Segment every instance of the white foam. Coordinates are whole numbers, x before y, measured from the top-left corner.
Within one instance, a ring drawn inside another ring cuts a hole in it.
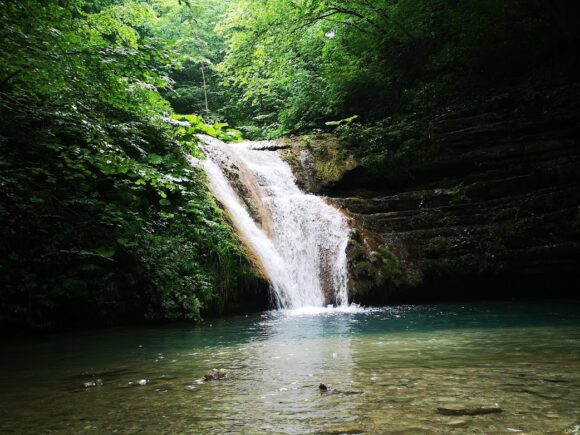
[[[253,143],[226,144],[216,139],[204,136],[206,159],[203,164],[208,176],[212,192],[230,213],[237,229],[254,250],[262,263],[271,281],[278,308],[300,310],[305,314],[326,312],[330,310],[350,310],[347,293],[348,277],[346,251],[350,230],[346,218],[336,209],[317,196],[303,192],[298,187],[289,165],[281,159],[277,151],[269,150],[268,143],[261,142],[258,147]],[[271,235],[266,234],[253,219],[225,174],[224,167],[244,173],[237,182],[251,178],[259,193],[260,199],[271,222]],[[339,308],[324,308],[329,292]]]
[[[292,309],[286,309],[282,310],[282,313],[291,316],[303,316],[326,315],[330,315],[344,313],[350,314],[363,313],[369,310],[356,304],[350,304],[348,305],[342,305],[334,307],[328,307],[306,306],[298,308]]]

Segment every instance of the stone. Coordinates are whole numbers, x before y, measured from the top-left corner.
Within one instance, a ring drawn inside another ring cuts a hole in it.
[[[92,388],[99,387],[103,385],[103,381],[101,379],[97,379],[93,381],[84,382],[83,385],[84,388]]]
[[[218,380],[223,379],[227,377],[227,373],[225,369],[221,368],[219,369],[211,369],[213,370],[205,375],[204,376],[204,380],[207,381]]]
[[[478,405],[456,404],[449,404],[437,407],[437,413],[444,415],[480,415],[496,413],[500,413],[503,411],[497,404],[490,406]]]
[[[321,383],[318,388],[321,393],[324,393],[330,395],[359,395],[364,393],[360,391],[345,391],[339,390],[332,388],[327,387],[325,384]]]
[[[363,429],[357,426],[353,425],[338,425],[321,431],[322,434],[334,435],[349,434],[360,434],[365,433]]]

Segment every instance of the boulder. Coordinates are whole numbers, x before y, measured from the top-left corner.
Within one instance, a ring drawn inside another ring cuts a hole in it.
[[[444,415],[480,415],[496,413],[501,413],[502,410],[497,404],[489,406],[481,405],[453,404],[446,404],[448,405],[441,406],[437,408],[437,413]]]

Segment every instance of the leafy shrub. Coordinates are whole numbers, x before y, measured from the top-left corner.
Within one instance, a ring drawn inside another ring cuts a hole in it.
[[[144,319],[199,318],[202,313],[223,311],[225,298],[253,274],[252,267],[232,229],[207,190],[205,174],[187,163],[186,154],[200,155],[195,135],[201,131],[227,140],[240,140],[240,133],[222,124],[206,125],[201,117],[188,115],[175,119],[167,102],[157,92],[168,83],[163,72],[172,65],[171,51],[149,32],[156,16],[148,6],[130,2],[61,2],[26,0],[0,3],[0,64],[3,68],[0,77],[0,252],[0,323],[48,327]]]

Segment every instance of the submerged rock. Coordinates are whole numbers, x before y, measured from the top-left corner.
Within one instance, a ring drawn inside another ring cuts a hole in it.
[[[332,388],[328,388],[325,384],[321,383],[318,388],[320,392],[325,394],[346,395],[356,395],[363,394],[363,392],[359,391],[345,391],[339,390]]]
[[[100,379],[95,379],[97,380],[85,382],[81,385],[85,388],[92,388],[99,387],[103,385],[103,381]]]
[[[441,406],[437,408],[437,413],[444,415],[480,415],[496,413],[500,413],[503,411],[497,404],[490,406],[477,405],[455,404],[446,404],[448,405]]]
[[[203,376],[205,381],[219,380],[227,377],[227,373],[225,369],[221,368],[219,369],[212,369],[212,371]]]
[[[328,435],[351,434],[360,434],[365,433],[363,429],[357,426],[353,425],[341,425],[325,429],[320,433]]]

